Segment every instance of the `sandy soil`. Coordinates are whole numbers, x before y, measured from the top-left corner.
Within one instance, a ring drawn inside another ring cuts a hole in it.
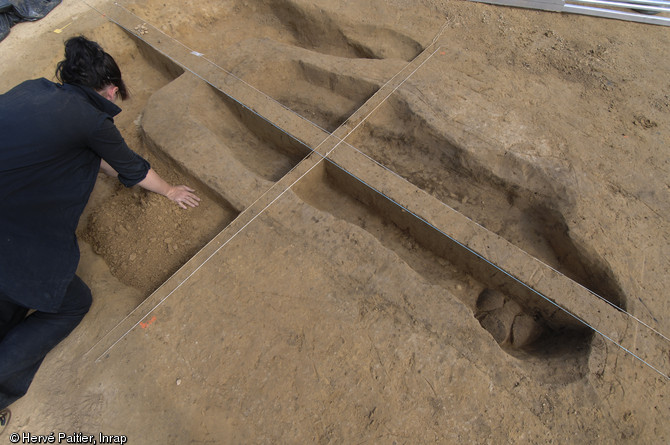
[[[306,176],[224,249],[137,329],[99,366],[83,354],[302,159],[303,154],[285,149],[247,120],[223,96],[187,70],[161,59],[145,45],[78,2],[65,2],[41,22],[17,25],[1,45],[0,92],[29,77],[51,77],[66,37],[82,33],[100,42],[119,61],[133,93],[116,122],[129,142],[171,181],[193,184],[204,199],[200,208],[183,212],[163,199],[101,177],[78,230],[83,256],[79,273],[94,291],[95,306],[77,331],[49,356],[28,395],[14,406],[14,429],[39,434],[62,430],[127,434],[132,443],[507,443],[662,443],[668,441],[668,380],[587,329],[553,326],[513,296],[489,289],[450,258],[436,253],[379,209],[352,196],[349,180],[324,167]],[[345,141],[424,191],[662,332],[669,333],[667,289],[670,228],[670,132],[670,34],[668,28],[456,1],[331,2],[294,0],[185,2],[140,0],[119,2],[142,19],[329,132],[335,130],[376,91],[435,40],[438,50]],[[659,361],[667,375],[668,354]],[[50,32],[72,21],[62,34]]]

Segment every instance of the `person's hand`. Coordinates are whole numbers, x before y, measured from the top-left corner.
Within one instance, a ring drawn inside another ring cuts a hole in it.
[[[191,207],[197,207],[199,204],[200,198],[194,194],[194,190],[184,185],[180,185],[176,186],[171,186],[169,190],[166,195],[168,198],[178,204],[182,209],[187,209],[187,205]]]

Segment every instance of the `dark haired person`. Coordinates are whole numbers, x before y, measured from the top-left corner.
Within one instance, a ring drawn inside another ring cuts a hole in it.
[[[75,230],[100,170],[116,177],[127,187],[136,185],[165,196],[183,208],[198,206],[199,199],[188,186],[171,186],[157,174],[144,159],[129,149],[113,122],[113,117],[122,110],[114,104],[118,96],[125,99],[128,93],[117,64],[98,44],[82,37],[75,37],[65,42],[65,59],[58,64],[56,74],[60,84],[41,79],[26,81],[0,96],[0,432],[9,419],[8,406],[25,394],[46,354],[77,326],[91,305],[91,291],[75,274],[79,259]]]

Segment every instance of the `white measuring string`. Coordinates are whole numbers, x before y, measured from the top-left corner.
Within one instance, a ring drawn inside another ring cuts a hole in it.
[[[597,298],[601,300],[620,312],[634,320],[668,342],[670,342],[670,338],[634,315],[603,297],[580,283],[576,281],[572,280],[579,286]],[[343,142],[351,149],[355,151],[380,167],[394,175],[400,179],[411,184],[411,182],[401,175],[373,158],[358,148],[345,141]],[[438,202],[449,209],[460,214],[467,219],[473,224],[485,230],[489,230],[476,221],[471,219],[466,215],[456,210],[444,202],[438,199]],[[564,276],[564,274],[545,262],[538,258],[534,257],[534,258],[548,268]],[[343,170],[342,167],[338,167]]]
[[[308,174],[333,152],[339,145],[361,125],[399,88],[441,48],[438,47],[397,85],[370,111],[365,115],[361,121],[350,130],[343,139],[337,138],[337,143],[323,156],[315,150],[333,135],[329,134],[314,150],[320,157],[317,161],[274,198],[271,202],[266,205],[212,253],[171,291],[159,301],[144,315],[143,320],[160,306],[187,281],[196,273],[213,257],[224,247],[252,223],[287,192],[298,182]],[[134,329],[140,324],[141,320],[133,325],[100,355],[94,360],[97,362],[104,356],[117,344],[121,341]],[[380,90],[390,83],[404,71],[414,61],[410,62],[384,84]],[[121,321],[117,326],[143,305],[141,304]],[[269,191],[269,189],[255,201],[254,204],[264,197]],[[343,123],[338,128],[342,128],[349,120],[351,117]],[[99,342],[89,349],[87,353],[96,347]],[[252,203],[245,211],[253,207]]]
[[[262,95],[267,99],[277,104],[292,114],[318,128],[327,135],[321,143],[316,148],[320,147],[329,137],[335,137],[329,132],[313,122],[282,104],[273,98],[214,62],[186,45],[182,42],[170,36],[150,23],[144,20],[140,17],[117,2],[114,2],[114,5],[124,10],[144,23],[148,23],[153,28],[171,40],[179,44],[193,54],[199,54],[200,57],[221,71],[232,77]],[[269,124],[290,137],[305,147],[311,152],[315,150],[311,146],[263,116],[245,104],[232,97],[227,95],[232,100]],[[134,33],[135,37],[145,43],[177,65],[194,75],[214,88],[220,91],[219,87],[193,70],[189,67],[178,62],[170,56],[152,45],[139,35]],[[104,336],[89,349],[84,355],[85,356],[89,353],[111,332],[123,323],[146,303],[146,299],[121,320]],[[100,15],[128,32],[133,32],[121,23],[90,4],[85,0],[80,0],[81,2]],[[256,202],[263,198],[268,191],[266,191],[249,206],[246,209],[253,208]],[[215,238],[202,247],[201,251],[207,248],[215,239]],[[294,170],[299,165],[295,165],[287,174]],[[177,271],[167,281],[175,275]],[[340,127],[346,123],[345,121]]]
[[[536,294],[549,303],[561,310],[603,337],[656,372],[669,381],[670,377],[648,362],[587,322],[580,317],[561,306],[540,292],[492,262],[480,254],[435,226],[411,210],[396,201],[371,185],[359,177],[351,173],[330,159],[327,159],[327,161],[378,194],[382,196],[402,210],[410,214],[445,237],[449,239],[488,264]]]
[[[127,12],[143,22],[148,24],[172,41],[176,42],[191,53],[204,60],[219,70],[260,94],[268,100],[273,102],[292,114],[307,122],[328,135],[322,143],[326,141],[329,137],[337,137],[333,133],[346,124],[352,116],[348,118],[332,133],[322,127],[316,123],[296,112],[246,81],[228,70],[222,67],[201,53],[169,35],[152,24],[144,20],[118,2],[114,2],[114,5]],[[228,96],[237,103],[300,143],[313,152],[322,144],[318,145],[313,149],[306,143],[250,108],[245,104],[232,97]],[[148,45],[176,64],[181,66],[186,70],[210,85],[220,91],[219,87],[210,81],[188,67],[181,64],[149,43],[140,35],[133,33],[134,36]],[[380,89],[387,85],[418,58],[429,48],[435,45],[449,24],[448,19],[440,28],[426,49],[419,54],[411,61],[383,85]],[[80,0],[84,3],[108,19],[122,28],[126,30],[125,26],[112,18],[106,16],[100,11],[86,3],[86,0]],[[428,58],[430,58],[442,47],[438,47]],[[347,134],[340,142],[347,138]],[[423,65],[427,60],[420,64]]]
[[[147,22],[133,12],[129,10],[119,3],[115,1],[114,5],[124,10],[138,19],[150,25],[156,30],[171,40],[177,43],[194,55],[204,60],[219,70],[260,94],[270,101],[280,106],[290,113],[307,122],[325,133],[330,134],[330,132],[320,126],[316,123],[301,115],[254,86],[218,64],[201,53],[183,43],[179,40],[172,37],[149,22]],[[140,35],[133,33],[135,37],[144,42],[163,55],[175,63],[218,90],[221,89],[213,83],[188,67],[180,64],[171,57],[156,48],[148,42]],[[261,118],[304,145],[309,149],[312,150],[308,145],[277,125],[273,122],[268,120],[244,104],[229,96],[233,100],[242,106],[248,109]],[[111,21],[121,27],[127,29],[124,25],[109,17],[106,17]]]
[[[308,122],[328,135],[313,150],[309,145],[267,119],[243,103],[229,96],[233,100],[319,156],[319,160],[255,215],[241,228],[219,247],[144,316],[142,320],[156,309],[199,270],[206,263],[259,216],[263,213],[323,160],[327,157],[343,142],[378,165],[400,178],[405,179],[394,171],[383,165],[347,142],[344,141],[377,110],[392,94],[442,48],[438,46],[429,56],[410,73],[389,93],[352,129],[341,139],[303,116],[290,109],[258,89],[199,53],[198,55],[213,66],[276,103],[289,112]],[[334,164],[348,174],[383,196],[396,205],[410,213],[442,234],[463,247],[535,293],[539,296],[570,315],[643,363],[667,379],[668,376],[629,350],[567,310],[485,258],[443,232],[381,192],[345,170],[340,165]],[[577,283],[587,291],[633,319],[666,340],[670,339],[638,318],[587,288]],[[316,150],[331,137],[337,138],[337,142],[324,156]],[[160,51],[163,55],[215,88],[219,88],[188,67],[177,62],[168,55]],[[97,361],[106,354],[131,331],[140,324],[141,320],[136,323],[102,354],[95,360]],[[197,54],[194,50],[181,42],[171,37],[152,25],[152,27],[173,41],[181,45],[192,53]],[[112,330],[119,326],[135,312],[145,304],[145,300],[115,326]],[[445,23],[442,27],[429,46],[435,45],[448,23]],[[386,82],[382,88],[391,82],[415,60],[413,60]],[[87,5],[121,27],[125,29],[122,24],[107,16],[82,0]],[[245,211],[251,208],[269,192],[268,190],[255,200]],[[114,4],[141,20],[137,15],[120,4],[115,2]],[[353,115],[337,128],[344,127]],[[133,34],[138,38],[148,44],[141,36]],[[98,341],[85,355],[97,346]],[[451,208],[447,204],[440,201],[446,207]],[[211,244],[212,239],[202,250]],[[476,221],[469,220],[481,227]]]

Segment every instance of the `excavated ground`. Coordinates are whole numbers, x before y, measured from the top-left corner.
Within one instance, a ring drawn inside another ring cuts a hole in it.
[[[18,25],[0,46],[0,92],[29,77],[51,77],[65,38],[82,33],[102,44],[118,61],[134,95],[116,121],[127,141],[170,181],[192,184],[204,200],[199,208],[183,211],[164,199],[101,177],[79,228],[82,256],[79,274],[92,288],[96,302],[82,325],[47,358],[28,395],[14,405],[11,431],[126,434],[130,443],[549,443],[667,443],[668,380],[537,296],[526,294],[473,266],[478,260],[449,240],[428,220],[454,208],[503,248],[485,248],[487,261],[504,265],[516,247],[661,332],[670,333],[667,298],[669,245],[670,39],[667,28],[454,1],[335,2],[294,0],[181,2],[123,1],[121,17],[137,17],[126,31],[76,2],[63,4],[39,23]],[[348,119],[421,53],[423,60],[360,125],[353,126],[328,160],[321,161],[320,138],[348,125]],[[667,341],[645,342],[650,333],[635,321],[617,339],[668,374]],[[208,79],[194,65],[180,65],[160,53],[175,39],[227,78]],[[221,91],[254,92],[279,104],[268,114]],[[383,196],[416,196],[422,219]],[[307,136],[290,134],[284,124],[299,115]],[[580,311],[601,312],[589,292]],[[400,178],[370,189],[385,173]],[[557,287],[550,297],[559,302],[568,288]],[[358,159],[359,169],[343,167],[347,158]],[[50,32],[72,22],[61,34]]]

